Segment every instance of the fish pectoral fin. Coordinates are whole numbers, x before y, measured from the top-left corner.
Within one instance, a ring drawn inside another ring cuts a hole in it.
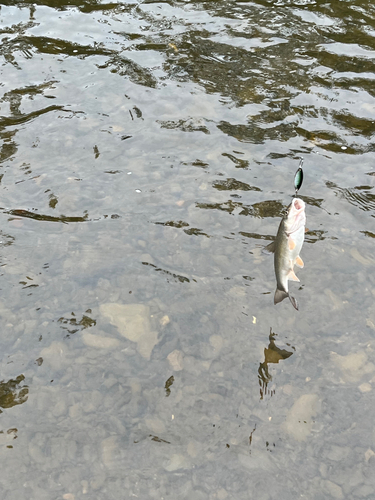
[[[293,270],[294,269],[291,269],[288,274],[287,277],[288,280],[296,281],[299,282],[300,281],[296,275],[295,274]]]
[[[298,267],[302,268],[304,267],[304,263],[300,257],[301,256],[297,256],[295,263]]]
[[[262,249],[262,253],[266,254],[270,254],[275,252],[275,241],[273,241]]]
[[[294,240],[289,236],[288,241],[289,250],[293,250],[295,248],[296,244]]]

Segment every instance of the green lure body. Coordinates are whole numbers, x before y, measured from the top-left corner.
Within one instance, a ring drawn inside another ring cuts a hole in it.
[[[301,160],[300,163],[299,167],[296,172],[294,179],[295,194],[297,195],[298,192],[302,185],[303,181],[303,169],[302,171],[303,160]]]

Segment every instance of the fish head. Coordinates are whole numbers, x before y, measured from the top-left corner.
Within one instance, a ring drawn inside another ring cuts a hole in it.
[[[306,220],[305,209],[305,204],[303,200],[299,198],[294,198],[292,202],[288,208],[288,211],[285,222],[285,229],[288,234],[293,233],[298,230],[305,225]]]

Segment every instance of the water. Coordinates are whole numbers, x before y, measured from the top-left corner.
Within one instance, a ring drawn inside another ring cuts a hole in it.
[[[2,500],[151,498],[197,500],[375,498],[375,392],[374,138],[375,8],[371,2],[178,2],[111,3],[89,2],[8,3],[1,6],[1,118],[1,333],[0,436]],[[299,193],[306,203],[308,233],[301,254],[306,266],[297,272],[301,282],[289,285],[301,308],[297,313],[288,301],[273,306],[275,283],[272,259],[262,254],[260,249],[274,238],[281,217],[294,192],[293,181],[301,156],[304,160],[304,182]]]

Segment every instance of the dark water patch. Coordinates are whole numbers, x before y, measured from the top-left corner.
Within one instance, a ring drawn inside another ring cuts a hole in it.
[[[10,117],[0,116],[0,128],[4,128],[19,125],[24,124],[38,117],[50,112],[57,111],[64,111],[69,113],[70,111],[65,109],[61,106],[49,106],[43,109],[33,112],[25,114],[18,116],[14,116]]]
[[[213,187],[218,190],[221,191],[229,191],[227,190],[233,191],[239,190],[242,191],[261,191],[261,189],[256,187],[257,186],[252,186],[244,182],[239,181],[233,178],[227,178],[229,179],[217,181],[213,183]]]
[[[198,236],[202,235],[207,237],[208,239],[210,236],[203,232],[201,229],[197,228],[190,228],[188,229],[184,229],[184,232],[189,235],[193,235]]]
[[[81,319],[76,318],[76,315],[73,311],[70,318],[60,317],[57,321],[61,326],[63,330],[68,332],[67,337],[77,332],[91,327],[96,325],[97,321],[95,319],[91,318],[85,314],[83,314]],[[91,313],[91,309],[85,312],[87,313]]]
[[[228,200],[227,202],[221,203],[196,203],[197,208],[219,210],[231,213],[236,209],[238,209],[238,214],[248,216],[260,218],[279,217],[283,215],[285,208],[282,203],[276,200],[270,200],[261,202],[248,206],[240,202],[236,202],[232,200]]]
[[[375,238],[375,234],[369,231],[359,231],[366,236],[371,238]]]
[[[11,215],[15,217],[27,218],[32,219],[37,221],[52,222],[66,223],[87,222],[88,220],[88,214],[82,217],[68,216],[60,215],[62,216],[51,216],[43,214],[40,214],[26,210],[20,209],[12,209],[14,210],[4,211],[4,213]]]
[[[108,58],[108,60],[103,64],[97,64],[98,69],[103,70],[109,69],[112,73],[128,77],[130,81],[136,84],[152,88],[156,88],[158,84],[157,79],[152,74],[150,70],[123,56],[118,54],[115,54]]]
[[[190,279],[184,276],[176,274],[172,272],[163,269],[153,264],[146,262],[142,262],[143,265],[153,267],[156,271],[166,275],[169,276],[173,277],[174,281],[182,283],[190,283]],[[193,278],[192,281],[196,281]],[[168,278],[167,281],[169,282]]]
[[[249,167],[249,161],[241,158],[237,158],[235,155],[227,153],[223,153],[222,156],[229,158],[234,164],[237,167],[235,168],[248,169]],[[238,153],[236,154],[240,154],[242,153]]]
[[[168,221],[166,222],[154,222],[154,224],[159,225],[164,225],[162,226],[181,228],[190,226],[189,225],[189,224],[183,221]]]
[[[172,130],[180,130],[186,132],[202,132],[206,134],[211,134],[208,128],[199,121],[201,120],[195,120],[191,118],[186,119],[175,121],[158,121],[158,122],[162,128]]]
[[[26,402],[28,398],[29,390],[29,386],[22,384],[25,379],[25,375],[20,375],[14,379],[11,379],[6,382],[1,380],[0,385],[0,408],[4,409],[8,409]],[[4,413],[1,409],[0,413]]]
[[[255,233],[241,231],[238,233],[247,238],[254,239],[270,241],[274,241],[275,237],[274,235],[263,235]]]
[[[308,243],[315,243],[318,241],[322,241],[326,239],[327,237],[327,231],[321,230],[308,230],[305,234],[305,242]],[[328,237],[328,238],[333,240],[338,239],[335,237]]]
[[[371,216],[375,218],[375,195],[371,191],[373,190],[373,186],[359,186],[352,188],[342,188],[330,181],[326,181],[326,186],[331,189],[341,198],[345,199],[351,204],[366,212],[374,212]]]

